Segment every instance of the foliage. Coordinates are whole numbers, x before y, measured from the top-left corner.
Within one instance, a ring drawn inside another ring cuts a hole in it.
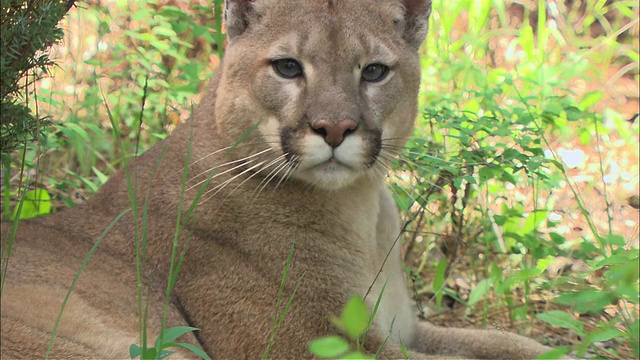
[[[65,163],[57,173],[45,172],[53,191],[67,207],[75,205],[74,191],[81,188],[89,194],[98,190],[103,183],[134,154],[142,152],[162,138],[178,124],[187,119],[195,96],[199,94],[213,73],[212,68],[219,59],[223,46],[220,17],[221,0],[215,0],[212,4],[202,5],[191,2],[188,7],[163,5],[158,2],[117,2],[112,6],[95,5],[82,11],[82,18],[70,18],[67,27],[93,33],[88,46],[90,50],[76,56],[82,57],[64,69],[65,75],[73,79],[74,87],[70,94],[68,88],[58,88],[45,78],[36,97],[41,109],[48,108],[50,113],[64,113],[64,119],[43,130],[38,144],[29,144],[19,160],[28,169],[37,167],[44,148],[50,163]],[[111,136],[111,124],[107,119],[113,117],[123,141],[121,149]],[[111,115],[105,112],[104,101],[110,109]],[[72,43],[78,41],[71,37],[67,42]]]
[[[410,226],[406,235],[408,259],[417,261],[410,270],[416,294],[431,293],[439,309],[445,294],[469,307],[468,313],[479,306],[484,325],[490,313],[502,308],[508,311],[510,326],[522,322],[531,325],[539,310],[539,294],[550,300],[536,319],[573,331],[583,340],[574,348],[581,357],[588,351],[607,357],[624,357],[613,348],[605,349],[595,346],[595,342],[612,341],[632,347],[633,355],[638,357],[638,250],[628,246],[624,236],[613,232],[609,217],[609,229],[598,228],[584,205],[584,201],[550,143],[550,138],[566,138],[569,130],[587,145],[604,129],[602,115],[592,110],[604,93],[599,90],[576,95],[571,88],[576,78],[590,79],[588,75],[597,66],[607,66],[618,60],[637,64],[639,51],[620,42],[600,54],[585,54],[568,46],[568,42],[584,38],[568,29],[548,26],[547,22],[560,23],[557,15],[546,16],[546,2],[540,2],[532,23],[527,15],[516,29],[503,28],[509,15],[503,5],[494,2],[458,1],[455,5],[435,4],[428,56],[423,58],[423,77],[426,81],[421,103],[421,120],[415,135],[393,168],[404,170],[396,173],[392,188]],[[579,210],[591,233],[579,241],[569,239],[558,230],[564,225],[550,216],[554,209],[553,195],[564,188],[576,198]],[[446,278],[456,262],[462,261],[476,283],[464,300],[446,286]],[[558,257],[568,257],[588,263],[587,271],[549,279],[548,267]],[[602,314],[606,309],[617,314],[587,329],[585,321],[576,318],[577,314]],[[616,7],[626,14],[637,14],[637,5],[617,3]],[[622,33],[611,30],[608,39],[593,41],[589,46],[599,46]],[[498,60],[496,44],[506,44],[505,59]],[[434,256],[434,248],[447,243],[443,256]],[[610,10],[601,6],[593,9],[593,15]],[[527,196],[513,197],[514,190],[520,190]],[[456,32],[456,26],[467,28],[468,32]],[[467,21],[462,25],[452,23],[461,18]],[[594,280],[589,284],[585,283],[584,277]]]
[[[181,336],[190,332],[200,330],[196,328],[185,326],[178,326],[166,329],[157,339],[153,347],[146,348],[144,350],[137,345],[133,344],[130,347],[130,356],[133,360],[138,357],[142,359],[162,359],[172,354],[173,352],[165,349],[175,347],[187,349],[203,359],[210,360],[210,357],[201,349],[189,343],[175,343],[174,340]]]
[[[51,203],[50,196],[46,190],[42,189],[37,189],[26,192],[20,202],[16,207],[11,217],[11,221],[17,219],[24,220],[46,215],[50,213]]]
[[[340,317],[332,317],[332,323],[353,342],[356,343],[356,350],[352,350],[349,341],[339,336],[335,335],[328,336],[316,339],[309,343],[309,349],[311,353],[320,358],[362,359],[370,359],[370,357],[361,352],[364,341],[374,315],[370,315],[368,307],[362,298],[354,296],[345,304]]]
[[[25,102],[28,102],[28,86],[48,72],[47,68],[53,64],[47,53],[50,48],[58,43],[63,38],[63,31],[58,27],[58,23],[76,1],[70,0],[61,1],[57,0],[42,1],[20,0],[2,0],[0,8],[1,19],[0,24],[0,81],[0,149],[3,156],[11,152],[26,141],[32,140],[36,137],[41,119],[36,115],[32,114]]]

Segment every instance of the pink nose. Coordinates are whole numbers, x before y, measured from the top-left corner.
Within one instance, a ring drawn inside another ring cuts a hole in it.
[[[352,132],[358,127],[355,121],[349,119],[336,122],[324,119],[313,122],[312,127],[315,132],[324,137],[325,142],[332,147],[335,148],[341,144],[346,136]]]

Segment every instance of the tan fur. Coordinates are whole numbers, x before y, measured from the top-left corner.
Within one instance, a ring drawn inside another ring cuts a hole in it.
[[[150,343],[159,332],[185,164],[189,164],[178,251],[189,245],[170,303],[168,326],[191,325],[202,330],[180,340],[199,345],[213,358],[260,358],[266,350],[286,258],[295,240],[295,251],[284,294],[286,300],[299,283],[293,303],[276,337],[270,358],[309,358],[308,341],[337,332],[328,319],[338,313],[351,295],[365,295],[382,266],[382,270],[365,301],[373,306],[384,282],[388,283],[365,350],[372,355],[389,334],[382,358],[402,358],[401,343],[408,347],[412,358],[531,358],[548,349],[530,339],[497,331],[442,328],[418,322],[405,286],[396,239],[401,230],[398,211],[384,183],[381,148],[390,151],[403,145],[413,128],[420,77],[417,49],[426,34],[430,2],[425,0],[229,0],[225,10],[230,43],[222,69],[211,84],[192,120],[130,164],[129,174],[135,181],[139,219],[146,203],[148,245],[143,290],[150,286],[148,323]],[[42,358],[63,298],[75,274],[94,242],[118,215],[131,206],[125,171],[114,175],[88,203],[50,217],[20,223],[2,297],[2,358]],[[130,211],[111,229],[84,270],[66,308],[53,349],[53,357],[126,358],[129,344],[139,344],[134,247],[136,222]],[[310,125],[321,118],[331,121],[354,120],[359,126],[334,151]],[[303,64],[304,77],[285,80],[274,71],[271,60],[291,57]],[[365,83],[359,72],[372,62],[390,65],[391,73],[379,83]],[[195,185],[214,171],[214,177],[191,219],[185,224],[184,216],[200,187]],[[295,170],[284,164],[283,151],[296,163]],[[3,240],[10,227],[4,223]]]

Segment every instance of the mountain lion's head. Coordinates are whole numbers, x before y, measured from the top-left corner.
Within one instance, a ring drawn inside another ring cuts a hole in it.
[[[411,0],[236,0],[227,2],[226,19],[229,44],[225,57],[220,87],[224,92],[217,95],[216,110],[219,130],[232,143],[242,138],[245,143],[234,150],[235,158],[250,158],[253,171],[263,171],[265,176],[292,177],[325,189],[338,189],[369,173],[376,173],[376,166],[385,166],[412,133],[420,75],[418,49],[426,34],[428,25],[425,14],[431,6],[428,2]]]

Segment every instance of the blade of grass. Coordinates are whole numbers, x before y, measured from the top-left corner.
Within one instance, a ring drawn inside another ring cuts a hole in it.
[[[358,344],[358,350],[360,350],[360,346],[364,346],[365,343],[370,329],[376,314],[384,292],[387,284],[388,282],[388,278],[387,278],[384,283],[378,296],[372,312],[369,318],[369,319],[366,330],[362,339],[361,343]]]
[[[27,192],[23,192],[20,200],[17,206],[18,206],[15,218],[12,224],[11,231],[6,235],[9,237],[7,242],[6,249],[6,258],[3,253],[2,261],[3,260],[3,265],[1,281],[0,286],[0,297],[3,292],[4,285],[8,269],[8,265],[12,252],[15,239],[17,232],[20,219],[20,215],[22,211],[22,207],[24,202],[23,200]],[[4,254],[4,249],[2,251]]]
[[[295,238],[293,239],[291,248],[286,261],[280,286],[277,297],[276,309],[271,329],[269,342],[266,350],[261,359],[268,359],[277,331],[284,318],[287,313],[297,290],[300,281],[302,277],[299,279],[285,307],[283,314],[280,317],[280,309],[284,290],[295,248]]]
[[[64,299],[59,313],[54,326],[49,344],[45,355],[45,359],[48,359],[53,346],[59,324],[61,320],[64,310],[74,288],[80,276],[90,259],[93,254],[98,247],[101,242],[106,236],[111,229],[124,215],[128,213],[132,209],[126,209],[117,216],[108,226],[97,240],[85,258],[71,284]]]

